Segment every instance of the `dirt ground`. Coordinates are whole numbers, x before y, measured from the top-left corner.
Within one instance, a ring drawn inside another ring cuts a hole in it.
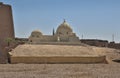
[[[0,67],[0,78],[120,78],[120,64],[1,64]]]

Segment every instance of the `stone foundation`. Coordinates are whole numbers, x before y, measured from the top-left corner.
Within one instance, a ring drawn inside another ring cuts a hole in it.
[[[28,57],[30,56],[20,56],[22,57],[18,56],[20,57],[14,56],[10,56],[10,60],[12,64],[21,63],[32,64],[47,63],[85,63],[89,64],[96,63],[106,63],[106,57],[104,56],[51,56],[53,57],[49,56],[36,56],[38,57],[35,56],[31,57],[33,56]]]

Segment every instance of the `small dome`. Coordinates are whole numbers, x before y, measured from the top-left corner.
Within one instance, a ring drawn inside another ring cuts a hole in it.
[[[31,34],[36,35],[37,34],[42,35],[42,31],[41,33],[40,30],[34,30],[34,32],[33,30]]]
[[[72,29],[68,23],[64,20],[64,22],[60,25],[59,26],[57,29],[56,33],[58,34],[59,33],[63,33],[63,34],[67,32],[68,33],[72,32]]]
[[[40,30],[35,30],[32,32],[40,32]]]
[[[41,34],[43,33],[39,30],[35,30],[31,32],[34,33],[41,33]]]

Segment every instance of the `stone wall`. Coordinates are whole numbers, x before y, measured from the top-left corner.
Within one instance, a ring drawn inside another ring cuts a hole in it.
[[[53,42],[57,41],[57,36],[54,36],[50,35],[52,36],[48,35],[44,35],[43,37],[43,41],[49,42]]]
[[[42,42],[57,42],[57,36],[44,35],[41,35],[41,36],[37,38],[38,37],[30,37],[29,40],[30,43],[37,43],[35,44]]]
[[[10,5],[0,4],[0,40],[4,41],[4,39],[9,38],[7,37],[14,38],[14,28],[13,23],[12,10]]]
[[[110,42],[108,45],[109,49],[110,48],[120,49],[120,43]]]
[[[70,37],[69,38],[69,42],[80,42],[79,38],[77,37],[72,36]]]
[[[108,41],[107,40],[103,40],[93,39],[81,39],[80,41],[83,43],[93,46],[104,47],[108,47]]]
[[[11,55],[10,60],[12,64],[19,63],[27,63],[28,65],[28,63],[32,64],[32,63],[36,64],[41,63],[106,63],[106,57],[104,56],[80,56],[82,57],[78,56],[80,57],[74,56],[62,56],[58,57],[60,56],[46,57],[48,56],[44,57],[46,56],[41,57],[31,56],[30,57],[26,56],[16,57],[18,56],[12,56]]]
[[[120,43],[110,42],[106,41],[108,40],[104,40],[92,39],[81,39],[80,41],[85,44],[87,44],[93,46],[102,47],[106,47],[111,48],[120,49]]]

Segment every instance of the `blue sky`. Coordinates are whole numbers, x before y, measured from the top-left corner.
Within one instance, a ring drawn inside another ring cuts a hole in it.
[[[115,36],[115,40],[116,42],[120,42],[120,4],[120,0],[0,0],[6,4],[8,4],[12,5],[14,21],[15,33],[16,37],[29,37],[31,32],[34,30],[38,29],[44,33],[42,34],[48,34],[48,35],[52,34],[52,32],[53,28],[57,29],[57,28],[63,21],[63,19],[67,19],[65,20],[70,24],[73,29],[74,32],[81,38],[82,34],[84,39],[100,39],[112,41],[112,34],[116,35]]]

